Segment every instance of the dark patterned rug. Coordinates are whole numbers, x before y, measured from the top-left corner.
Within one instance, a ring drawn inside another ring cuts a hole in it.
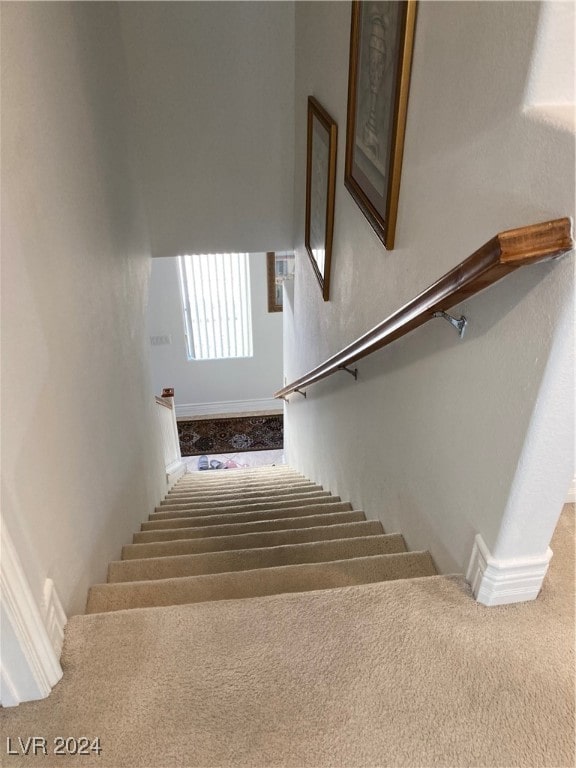
[[[207,419],[191,421],[179,421],[178,425],[181,453],[183,457],[207,454],[216,454],[279,449],[283,448],[283,415],[278,415],[212,419]]]

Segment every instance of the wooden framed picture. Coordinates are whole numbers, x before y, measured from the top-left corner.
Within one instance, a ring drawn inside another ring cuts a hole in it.
[[[354,0],[352,6],[345,169],[345,185],[387,249],[393,250],[398,204],[416,13],[416,0],[394,0],[379,2],[365,2]]]
[[[316,100],[310,96],[308,103],[306,198],[305,245],[314,271],[319,282],[324,300],[329,300],[329,288],[334,216],[337,140],[337,124]]]
[[[268,312],[283,312],[283,283],[294,276],[295,257],[293,252],[284,252],[280,253],[272,252],[266,252],[267,266],[267,286]]]

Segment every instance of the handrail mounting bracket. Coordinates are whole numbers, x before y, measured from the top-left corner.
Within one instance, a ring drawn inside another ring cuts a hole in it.
[[[353,369],[348,367],[344,365],[343,365],[339,367],[339,370],[344,371],[348,373],[353,376],[355,380],[357,380],[358,374],[358,369],[356,368]]]
[[[464,335],[467,325],[468,321],[466,317],[462,315],[460,318],[456,318],[447,313],[443,311],[437,311],[433,313],[432,317],[436,318],[439,317],[444,319],[448,321],[458,332],[460,338],[462,339]]]
[[[296,388],[294,391],[301,395],[305,398],[307,397],[307,393],[306,392]]]

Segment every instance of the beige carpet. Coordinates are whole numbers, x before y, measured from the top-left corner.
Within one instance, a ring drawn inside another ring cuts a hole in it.
[[[407,552],[402,534],[386,534],[380,525],[366,522],[364,512],[356,511],[369,530],[360,530],[357,524],[340,536],[343,525],[337,525],[332,513],[343,515],[352,512],[351,504],[313,484],[289,467],[284,466],[197,474],[180,480],[134,536],[134,545],[123,548],[122,559],[109,564],[107,582],[90,587],[87,603],[87,614],[138,608],[164,607],[210,601],[269,596],[275,594],[332,589],[395,579],[434,576],[438,573],[429,552]],[[142,547],[141,534],[155,536],[167,534],[169,539],[156,539],[161,551]],[[305,530],[292,524],[302,518],[313,518],[316,524]],[[182,529],[199,533],[199,537],[184,542],[179,533]],[[264,524],[264,535],[254,535],[253,527],[258,523]],[[133,549],[139,550],[133,558],[126,555]],[[277,526],[283,519],[285,524],[280,534]],[[237,536],[225,536],[235,527]],[[198,546],[206,547],[206,551],[194,551]],[[186,546],[193,551],[180,551]]]
[[[63,661],[65,676],[47,700],[1,711],[2,765],[147,767],[194,766],[395,767],[468,766],[569,768],[574,765],[574,506],[566,507],[552,545],[555,554],[540,597],[533,603],[489,609],[474,603],[462,578],[431,577],[253,599],[135,610],[75,617],[68,623]],[[102,756],[6,758],[5,738],[32,735],[101,737]]]

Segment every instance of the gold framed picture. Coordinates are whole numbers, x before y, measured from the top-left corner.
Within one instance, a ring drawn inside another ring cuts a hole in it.
[[[416,0],[395,0],[379,2],[365,2],[354,0],[352,6],[345,169],[345,185],[387,249],[393,250],[397,215],[416,14]]]
[[[337,141],[337,124],[313,96],[309,96],[308,102],[306,198],[305,245],[314,271],[319,282],[324,300],[329,300],[329,291],[334,215],[336,167]]]

